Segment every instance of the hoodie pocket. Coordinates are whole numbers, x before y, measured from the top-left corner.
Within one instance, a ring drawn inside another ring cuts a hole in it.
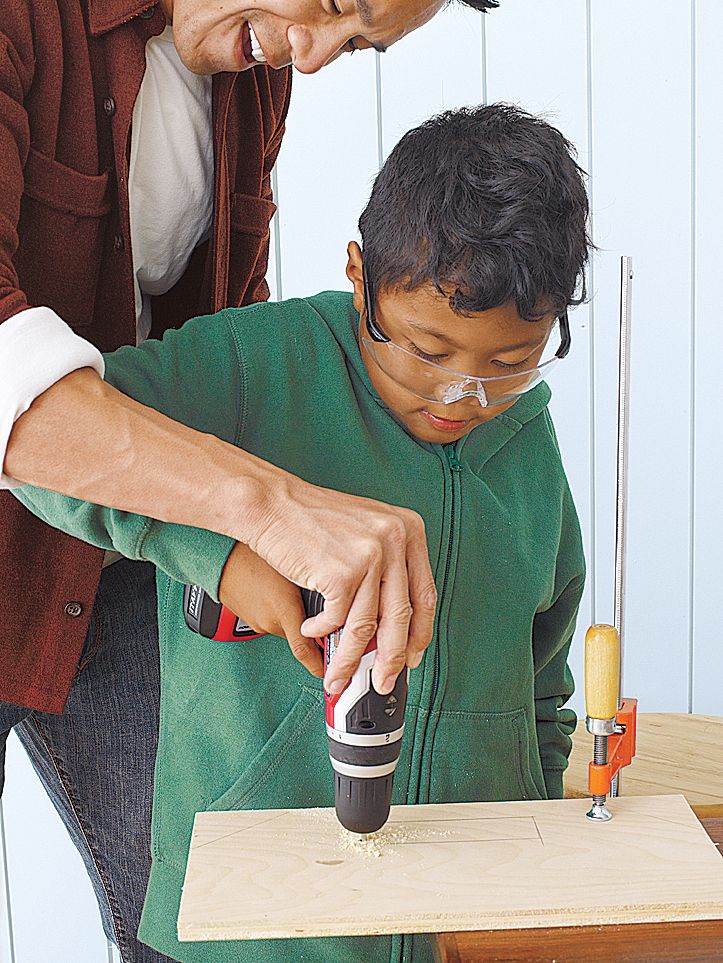
[[[262,748],[228,789],[208,806],[208,811],[333,806],[333,775],[328,753],[324,722],[323,695],[303,686],[299,698]]]
[[[530,768],[530,739],[525,709],[488,713],[444,711],[440,713],[432,750],[429,802],[447,802],[520,800],[545,798],[544,791],[538,788]]]

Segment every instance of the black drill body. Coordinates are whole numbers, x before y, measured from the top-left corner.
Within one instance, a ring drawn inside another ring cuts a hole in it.
[[[325,692],[325,716],[330,759],[334,773],[335,806],[338,819],[345,828],[358,834],[370,834],[381,828],[388,818],[391,802],[394,773],[400,753],[408,686],[408,668],[401,672],[391,693],[383,696],[375,691],[371,677],[376,654],[376,638],[368,646],[354,674],[342,693],[335,695]],[[214,602],[200,587],[186,585],[184,593],[184,617],[189,628],[210,639],[221,642],[240,642],[258,638],[259,634],[218,602]],[[329,665],[343,634],[342,628],[317,641],[324,651],[325,667]],[[307,617],[318,614],[323,609],[324,599],[319,593],[301,590]]]

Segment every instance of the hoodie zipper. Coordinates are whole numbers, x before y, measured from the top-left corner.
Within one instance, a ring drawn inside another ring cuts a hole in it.
[[[462,470],[462,466],[458,458],[454,443],[443,448],[450,473],[450,519],[445,566],[438,598],[438,612],[440,617],[447,587],[455,537],[456,506],[456,497],[458,484],[457,477]],[[437,694],[441,669],[439,621],[434,642],[434,656],[432,680],[429,699],[429,712],[424,729],[420,759],[423,759],[425,750],[433,707]],[[421,786],[421,779],[417,795],[419,801]]]
[[[445,569],[439,599],[439,608],[440,612],[447,587],[453,548],[455,527],[455,504],[457,484],[456,480],[457,476],[462,470],[462,466],[457,456],[454,445],[448,445],[445,450],[450,471],[451,485],[451,497],[450,522]],[[437,644],[435,648],[434,668],[430,693],[430,709],[436,696],[440,673],[440,643],[438,630]]]
[[[450,493],[451,499],[450,520],[446,558],[442,582],[438,597],[438,611],[440,615],[448,582],[449,572],[454,544],[454,538],[456,514],[455,502],[458,483],[456,479],[462,468],[455,449],[455,443],[443,447],[450,474]],[[438,691],[441,666],[439,621],[436,636],[433,641],[434,651],[433,673],[429,699],[429,710],[424,727],[420,757],[420,771],[417,792],[417,802],[420,802],[421,786],[421,773],[428,736],[433,705]],[[403,934],[397,947],[392,936],[392,951],[390,959],[398,963],[403,960],[413,937]]]

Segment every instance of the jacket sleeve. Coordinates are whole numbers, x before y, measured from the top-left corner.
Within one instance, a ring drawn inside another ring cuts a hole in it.
[[[536,615],[533,628],[533,652],[535,671],[535,699],[537,739],[548,798],[563,798],[563,776],[572,746],[571,736],[575,729],[577,719],[574,710],[565,707],[574,690],[574,681],[567,661],[585,581],[585,567],[579,523],[570,493],[566,490],[564,496],[562,529],[559,547],[553,599],[550,606]]]
[[[272,184],[272,171],[277,161],[286,127],[286,122],[290,101],[292,82],[292,68],[288,67],[281,70],[267,68],[263,73],[257,72],[258,84],[264,84],[264,100],[270,108],[264,113],[264,153],[262,170],[261,199],[274,204]],[[264,238],[262,251],[257,262],[257,267],[244,300],[245,305],[268,300],[269,290],[266,278],[270,247],[270,230]]]
[[[36,52],[34,48],[30,4],[21,0],[4,0],[0,6],[0,489],[18,484],[2,473],[5,451],[15,421],[40,394],[65,375],[79,367],[92,366],[102,375],[102,360],[99,350],[78,336],[49,308],[29,306],[26,294],[22,291],[14,262],[19,244],[18,228],[24,185],[24,171],[30,150],[31,135],[28,117],[24,104],[33,81]],[[33,357],[32,365],[27,364],[27,357]]]
[[[235,441],[243,403],[243,390],[235,348],[224,314],[193,319],[180,329],[168,331],[162,341],[149,341],[138,347],[124,347],[106,356],[106,380],[127,395],[189,426],[231,442]],[[232,538],[192,527],[168,523],[82,501],[31,486],[13,489],[13,494],[33,513],[52,526],[103,549],[114,549],[129,558],[150,561],[176,581],[198,583],[216,599],[222,570],[234,542]]]
[[[18,227],[24,184],[24,170],[30,150],[30,133],[28,115],[24,105],[33,81],[35,62],[30,5],[24,0],[3,0],[0,10],[0,322],[29,306],[21,289],[13,261],[19,245]]]
[[[270,100],[273,105],[274,125],[273,129],[266,138],[264,157],[264,175],[270,174],[276,163],[285,131],[286,121],[290,104],[293,73],[291,68],[287,68],[283,71],[273,71],[266,76],[270,79]]]

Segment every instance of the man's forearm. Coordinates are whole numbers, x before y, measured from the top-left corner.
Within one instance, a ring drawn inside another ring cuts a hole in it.
[[[378,637],[373,683],[380,693],[390,692],[403,665],[417,666],[433,632],[436,594],[421,517],[409,510],[314,486],[215,437],[188,428],[120,393],[88,369],[80,369],[59,381],[33,402],[13,427],[5,459],[5,474],[22,482],[102,506],[181,525],[207,529],[246,544],[290,582],[318,591],[325,599],[324,610],[305,624],[305,635],[316,638],[345,625],[344,638],[327,673],[325,685],[336,693],[350,677],[373,635]]]
[[[63,378],[35,400],[27,412],[18,419],[11,434],[5,460],[5,473],[20,481],[98,504],[166,521],[209,529],[242,541],[249,541],[255,532],[252,520],[254,509],[262,506],[267,489],[285,473],[225,442],[187,427],[123,394],[99,378],[92,369],[81,369]]]

